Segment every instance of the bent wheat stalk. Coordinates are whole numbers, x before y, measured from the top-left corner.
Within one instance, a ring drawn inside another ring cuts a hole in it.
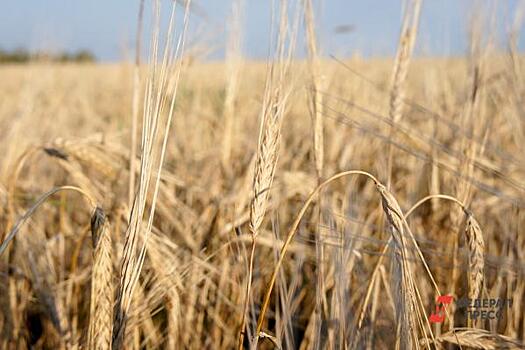
[[[357,319],[357,329],[360,330],[362,326],[366,312],[367,307],[371,296],[373,284],[374,281],[379,272],[379,269],[382,264],[385,257],[390,244],[392,240],[392,235],[386,243],[383,248],[379,256],[378,262],[377,262],[369,280],[366,294],[362,304],[360,308],[359,316]],[[423,198],[414,204],[404,215],[405,222],[414,211],[419,207],[426,202],[432,199],[438,199],[447,200],[453,202],[457,204],[465,211],[466,211],[465,205],[459,200],[452,196],[441,194],[437,194],[433,195],[430,195]]]
[[[80,188],[73,186],[63,186],[59,187],[56,187],[42,195],[33,205],[32,207],[27,210],[25,214],[21,216],[13,226],[0,246],[0,257],[6,249],[8,245],[14,238],[19,231],[22,226],[32,215],[48,198],[57,193],[63,191],[73,191],[78,193],[82,195],[88,202],[93,209],[95,206],[95,200],[88,194]]]
[[[287,237],[280,251],[278,260],[274,268],[269,282],[267,286],[257,324],[255,336],[255,345],[256,345],[262,330],[262,326],[265,319],[266,312],[268,308],[270,298],[280,268],[284,260],[287,251],[293,239],[301,221],[311,203],[312,203],[320,191],[329,184],[340,178],[352,175],[360,175],[365,176],[370,179],[376,184],[380,183],[374,176],[364,171],[358,170],[350,170],[334,175],[320,184],[311,192],[302,208],[301,209],[288,232]]]
[[[468,295],[469,299],[475,299],[480,297],[482,291],[484,276],[484,254],[485,246],[482,231],[477,221],[472,213],[466,207],[464,203],[454,197],[446,195],[430,195],[418,201],[407,213],[406,217],[410,215],[415,209],[425,202],[433,198],[444,199],[457,203],[466,215],[465,236],[467,244],[468,254]]]

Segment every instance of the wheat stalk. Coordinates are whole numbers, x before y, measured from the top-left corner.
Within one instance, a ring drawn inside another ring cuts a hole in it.
[[[391,122],[395,123],[399,122],[402,117],[403,111],[403,102],[405,98],[405,83],[409,65],[416,37],[421,5],[421,0],[412,0],[407,7],[404,17],[395,60],[392,81],[392,86],[390,94],[390,102],[389,115]],[[394,150],[392,144],[388,143],[387,178],[387,188],[391,185],[393,162],[393,154]],[[394,127],[390,127],[390,138],[394,137]]]
[[[88,335],[88,349],[110,349],[111,345],[113,306],[112,257],[112,245],[108,221],[102,209],[97,207],[94,212],[91,219],[91,228],[93,248],[93,262],[91,288],[90,313]]]
[[[224,104],[224,111],[225,127],[222,148],[222,163],[224,168],[227,169],[229,165],[231,156],[235,121],[235,105],[237,101],[237,97],[238,91],[240,70],[242,61],[241,54],[241,28],[243,0],[236,0],[232,2],[231,26],[229,34],[228,46],[226,54],[227,73],[228,79]]]
[[[308,89],[309,109],[312,122],[313,138],[313,146],[314,164],[317,176],[317,184],[321,183],[323,177],[324,155],[324,136],[323,113],[323,96],[321,91],[320,66],[318,54],[318,47],[315,29],[315,21],[312,0],[304,0],[304,17],[306,37],[308,53],[308,63],[310,75],[310,85]],[[313,313],[313,332],[310,333],[314,341],[314,347],[319,347],[318,341],[320,340],[321,322],[321,312],[324,296],[324,268],[323,263],[324,249],[319,230],[316,230],[316,253],[317,269],[316,276],[317,280],[316,287],[316,304]],[[321,225],[321,209],[322,205],[319,199],[319,204],[317,210],[317,216]]]
[[[133,201],[135,188],[136,166],[137,144],[138,124],[140,81],[140,65],[141,49],[143,24],[144,0],[140,0],[137,24],[135,55],[135,63],[133,69],[133,93],[132,102],[131,125],[131,132],[129,162],[129,174],[128,197],[128,204],[131,208]]]
[[[185,2],[183,28],[174,51],[173,38],[176,3],[171,4],[172,8],[168,26],[163,55],[160,65],[158,57],[160,34],[160,1],[155,1],[153,6],[154,18],[154,28],[151,42],[150,73],[146,88],[142,135],[142,148],[138,189],[132,207],[129,225],[126,234],[114,315],[112,348],[117,349],[123,348],[127,319],[134,291],[144,262],[149,235],[152,229],[167,143],[175,106],[176,94],[182,68],[182,61],[181,57],[184,47],[188,23],[190,0]],[[148,195],[151,195],[149,213],[145,212]],[[143,235],[141,240],[142,246],[138,247],[141,232]],[[142,220],[146,221],[145,228]]]
[[[315,166],[318,179],[322,179],[323,166],[324,162],[324,137],[323,114],[323,96],[321,90],[320,64],[318,54],[318,47],[315,29],[315,21],[312,0],[304,0],[304,13],[306,29],[306,34],[308,53],[308,62],[310,74],[310,87],[308,90],[309,104],[313,127],[313,142]]]
[[[287,39],[288,26],[287,1],[281,1],[278,40],[276,54],[277,60],[270,63],[266,79],[265,96],[262,108],[258,147],[253,183],[253,198],[250,205],[250,213],[249,226],[252,237],[252,241],[249,259],[247,282],[241,317],[238,348],[242,350],[244,338],[246,315],[248,311],[248,303],[250,295],[254,263],[256,240],[267,208],[269,194],[273,181],[278,158],[281,132],[282,119],[284,115],[288,93],[284,92],[286,81],[291,51],[286,58],[285,44]]]
[[[176,258],[170,248],[171,241],[166,237],[157,235],[153,235],[150,243],[148,247],[148,256],[152,267],[158,277],[158,284],[161,288],[162,294],[166,300],[167,323],[166,346],[173,349],[180,334],[179,330],[181,327],[181,302],[177,284],[180,284],[178,275],[176,262]],[[170,269],[165,266],[168,259],[171,263]]]

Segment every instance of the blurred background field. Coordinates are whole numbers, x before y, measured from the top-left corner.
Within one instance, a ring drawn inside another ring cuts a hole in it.
[[[279,134],[280,145],[264,219],[258,231],[246,325],[247,339],[253,338],[265,291],[287,233],[308,197],[320,182],[337,173],[353,169],[365,170],[386,185],[404,214],[423,197],[440,194],[453,197],[464,205],[436,198],[426,201],[407,217],[403,235],[409,244],[402,258],[404,278],[410,271],[417,295],[410,296],[418,324],[410,327],[411,348],[522,348],[525,337],[525,213],[524,109],[525,89],[524,57],[520,49],[520,27],[502,17],[497,20],[510,28],[502,42],[490,37],[490,17],[473,29],[464,52],[450,55],[422,55],[421,43],[407,66],[407,77],[397,93],[395,72],[400,60],[392,55],[342,54],[325,48],[314,73],[302,38],[283,85],[287,97]],[[267,57],[228,56],[228,44],[211,60],[193,37],[181,58],[181,73],[156,201],[149,192],[143,202],[147,209],[157,205],[145,258],[127,316],[124,348],[230,349],[237,347],[246,289],[253,220],[254,177],[261,152],[260,129],[264,131],[263,114],[268,78]],[[73,47],[68,60],[47,56],[22,64],[16,62],[0,63],[0,242],[6,238],[21,217],[47,190],[66,185],[78,186],[105,211],[113,253],[108,260],[112,268],[107,284],[118,287],[131,213],[130,187],[131,127],[136,72],[139,77],[139,116],[147,115],[145,85],[153,73],[144,59],[137,71],[131,59],[120,62],[93,57],[75,60],[79,48]],[[363,177],[351,176],[328,184],[303,217],[280,270],[263,327],[267,335],[259,341],[260,348],[307,349],[314,348],[403,349],[399,331],[400,311],[396,270],[399,252],[389,238],[399,232],[376,190],[380,187]],[[94,261],[90,203],[77,193],[59,192],[43,203],[22,226],[0,258],[0,348],[98,348],[87,346],[93,296],[91,291]],[[427,317],[434,311],[437,294],[429,270],[441,292],[459,298],[471,296],[474,280],[479,288],[477,298],[511,298],[514,302],[499,319],[471,322],[463,309],[451,307],[444,324],[427,324]],[[317,169],[311,92],[316,90],[317,110],[322,110],[324,160],[320,177]],[[479,223],[476,242],[472,242],[471,217]],[[402,118],[392,118],[393,104],[402,105]],[[136,161],[144,157],[139,137]],[[404,45],[395,32],[393,48]],[[428,27],[428,9],[419,21]],[[171,98],[174,91],[167,89],[161,93]]]

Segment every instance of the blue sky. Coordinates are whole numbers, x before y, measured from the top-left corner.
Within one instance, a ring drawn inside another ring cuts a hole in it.
[[[0,13],[0,48],[9,49],[20,47],[36,50],[74,51],[80,49],[90,49],[101,61],[114,61],[128,58],[132,56],[137,14],[139,0],[94,0],[84,1],[62,0],[5,0]],[[392,55],[395,51],[402,13],[403,0],[315,0],[318,20],[320,40],[324,53],[345,56],[358,52],[365,56],[379,56]],[[500,39],[512,21],[520,0],[424,0],[416,50],[418,54],[444,55],[450,54],[459,55],[466,52],[468,40],[467,30],[470,16],[481,5],[491,9],[490,14],[494,12]],[[212,48],[211,58],[222,58],[226,20],[229,14],[230,0],[193,0],[198,6],[191,19],[192,29],[191,42]],[[245,55],[254,58],[264,58],[267,52],[271,0],[245,0],[245,11],[243,29],[244,35],[243,50]],[[350,25],[354,28],[353,32],[338,34],[334,31],[337,27]],[[520,40],[520,49],[525,47],[523,35]],[[204,11],[205,17],[199,14]],[[299,49],[305,46],[300,43]]]

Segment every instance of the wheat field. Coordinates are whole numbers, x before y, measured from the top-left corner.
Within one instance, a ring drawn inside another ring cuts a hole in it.
[[[330,58],[320,54],[316,35],[315,12],[310,0],[303,0],[291,11],[283,0],[275,20],[275,44],[267,61],[252,61],[239,55],[239,29],[233,16],[225,62],[206,62],[192,57],[190,47],[185,47],[186,24],[191,20],[189,5],[174,8],[182,17],[182,26],[158,25],[158,31],[166,30],[168,41],[156,31],[143,36],[150,57],[142,62],[73,64],[42,62],[0,65],[0,348],[5,349],[267,349],[525,349],[525,213],[524,104],[525,92],[524,57],[517,51],[511,34],[507,50],[497,49],[480,33],[473,31],[469,53],[462,57],[411,57],[417,34],[420,0],[408,2],[395,58]],[[306,58],[294,58],[294,42],[300,34],[307,48]]]

